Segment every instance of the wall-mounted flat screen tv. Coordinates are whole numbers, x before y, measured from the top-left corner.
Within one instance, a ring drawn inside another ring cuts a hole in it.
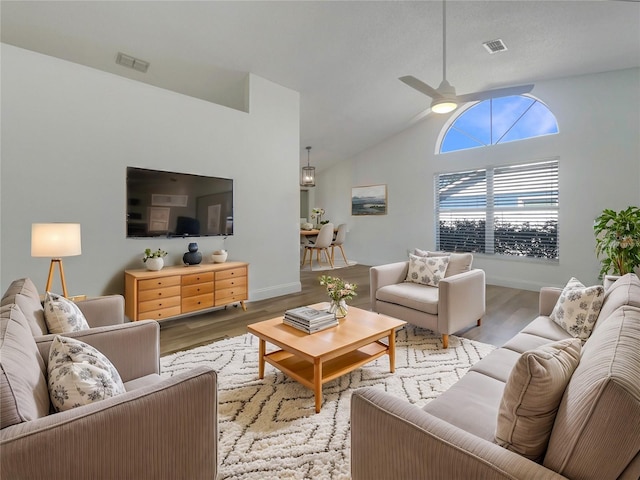
[[[126,184],[127,206],[127,237],[180,237],[203,236],[226,236],[233,235],[233,180],[229,179],[132,167],[127,167]]]

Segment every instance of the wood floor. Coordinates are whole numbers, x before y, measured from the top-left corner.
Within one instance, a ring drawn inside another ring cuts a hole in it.
[[[247,312],[238,307],[234,306],[204,314],[172,320],[161,320],[161,355],[188,349],[217,340],[246,333],[246,325],[279,316],[287,309],[303,305],[327,301],[326,289],[318,284],[319,272],[301,272],[302,292],[255,302],[247,302]],[[538,311],[538,292],[528,291],[488,285],[486,291],[487,312],[480,327],[474,325],[457,333],[457,335],[482,342],[500,346],[513,336],[536,316]],[[361,264],[337,270],[333,274],[357,285],[358,295],[348,304],[365,309],[370,309],[369,290],[369,267]]]

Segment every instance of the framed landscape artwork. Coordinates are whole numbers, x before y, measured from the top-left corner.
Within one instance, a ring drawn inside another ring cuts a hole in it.
[[[352,215],[383,215],[387,214],[387,193],[386,184],[379,185],[352,187],[352,194],[351,198],[352,208]]]

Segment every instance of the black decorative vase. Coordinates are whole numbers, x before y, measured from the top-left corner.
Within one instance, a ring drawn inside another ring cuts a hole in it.
[[[183,263],[190,265],[195,265],[200,264],[202,260],[202,256],[201,252],[198,252],[198,244],[194,242],[189,244],[188,249],[189,251],[183,255]]]

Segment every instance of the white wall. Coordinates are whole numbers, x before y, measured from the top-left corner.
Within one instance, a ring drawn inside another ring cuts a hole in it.
[[[235,180],[234,203],[235,235],[225,241],[231,260],[250,261],[250,301],[300,291],[298,230],[299,200],[299,94],[254,75],[248,77],[249,114],[33,52],[2,44],[2,63],[1,266],[1,292],[16,278],[30,276],[39,288],[44,290],[49,259],[30,257],[30,232],[32,222],[80,222],[82,227],[82,256],[63,259],[69,293],[92,295],[123,292],[124,268],[142,268],[141,258],[144,248],[162,248],[170,252],[165,264],[180,264],[190,239],[125,239],[125,173],[127,165],[231,178]],[[196,240],[208,263],[212,251],[222,246],[222,237],[201,237]],[[60,290],[57,276],[54,285]]]
[[[436,172],[453,171],[555,157],[560,160],[560,262],[554,264],[521,260],[503,260],[476,254],[474,265],[486,271],[488,283],[536,290],[545,285],[563,286],[572,275],[589,284],[598,283],[599,264],[594,253],[593,219],[605,208],[620,209],[640,203],[640,68],[536,83],[532,94],[545,103],[557,117],[560,134],[442,155],[434,154],[438,137],[449,116],[429,115],[421,122],[348,161],[334,166],[318,174],[315,203],[327,209],[329,217],[347,220],[351,229],[345,247],[349,258],[369,266],[406,259],[408,249],[416,248],[435,249],[433,176]],[[388,215],[365,217],[350,216],[350,196],[351,186],[388,184]]]

